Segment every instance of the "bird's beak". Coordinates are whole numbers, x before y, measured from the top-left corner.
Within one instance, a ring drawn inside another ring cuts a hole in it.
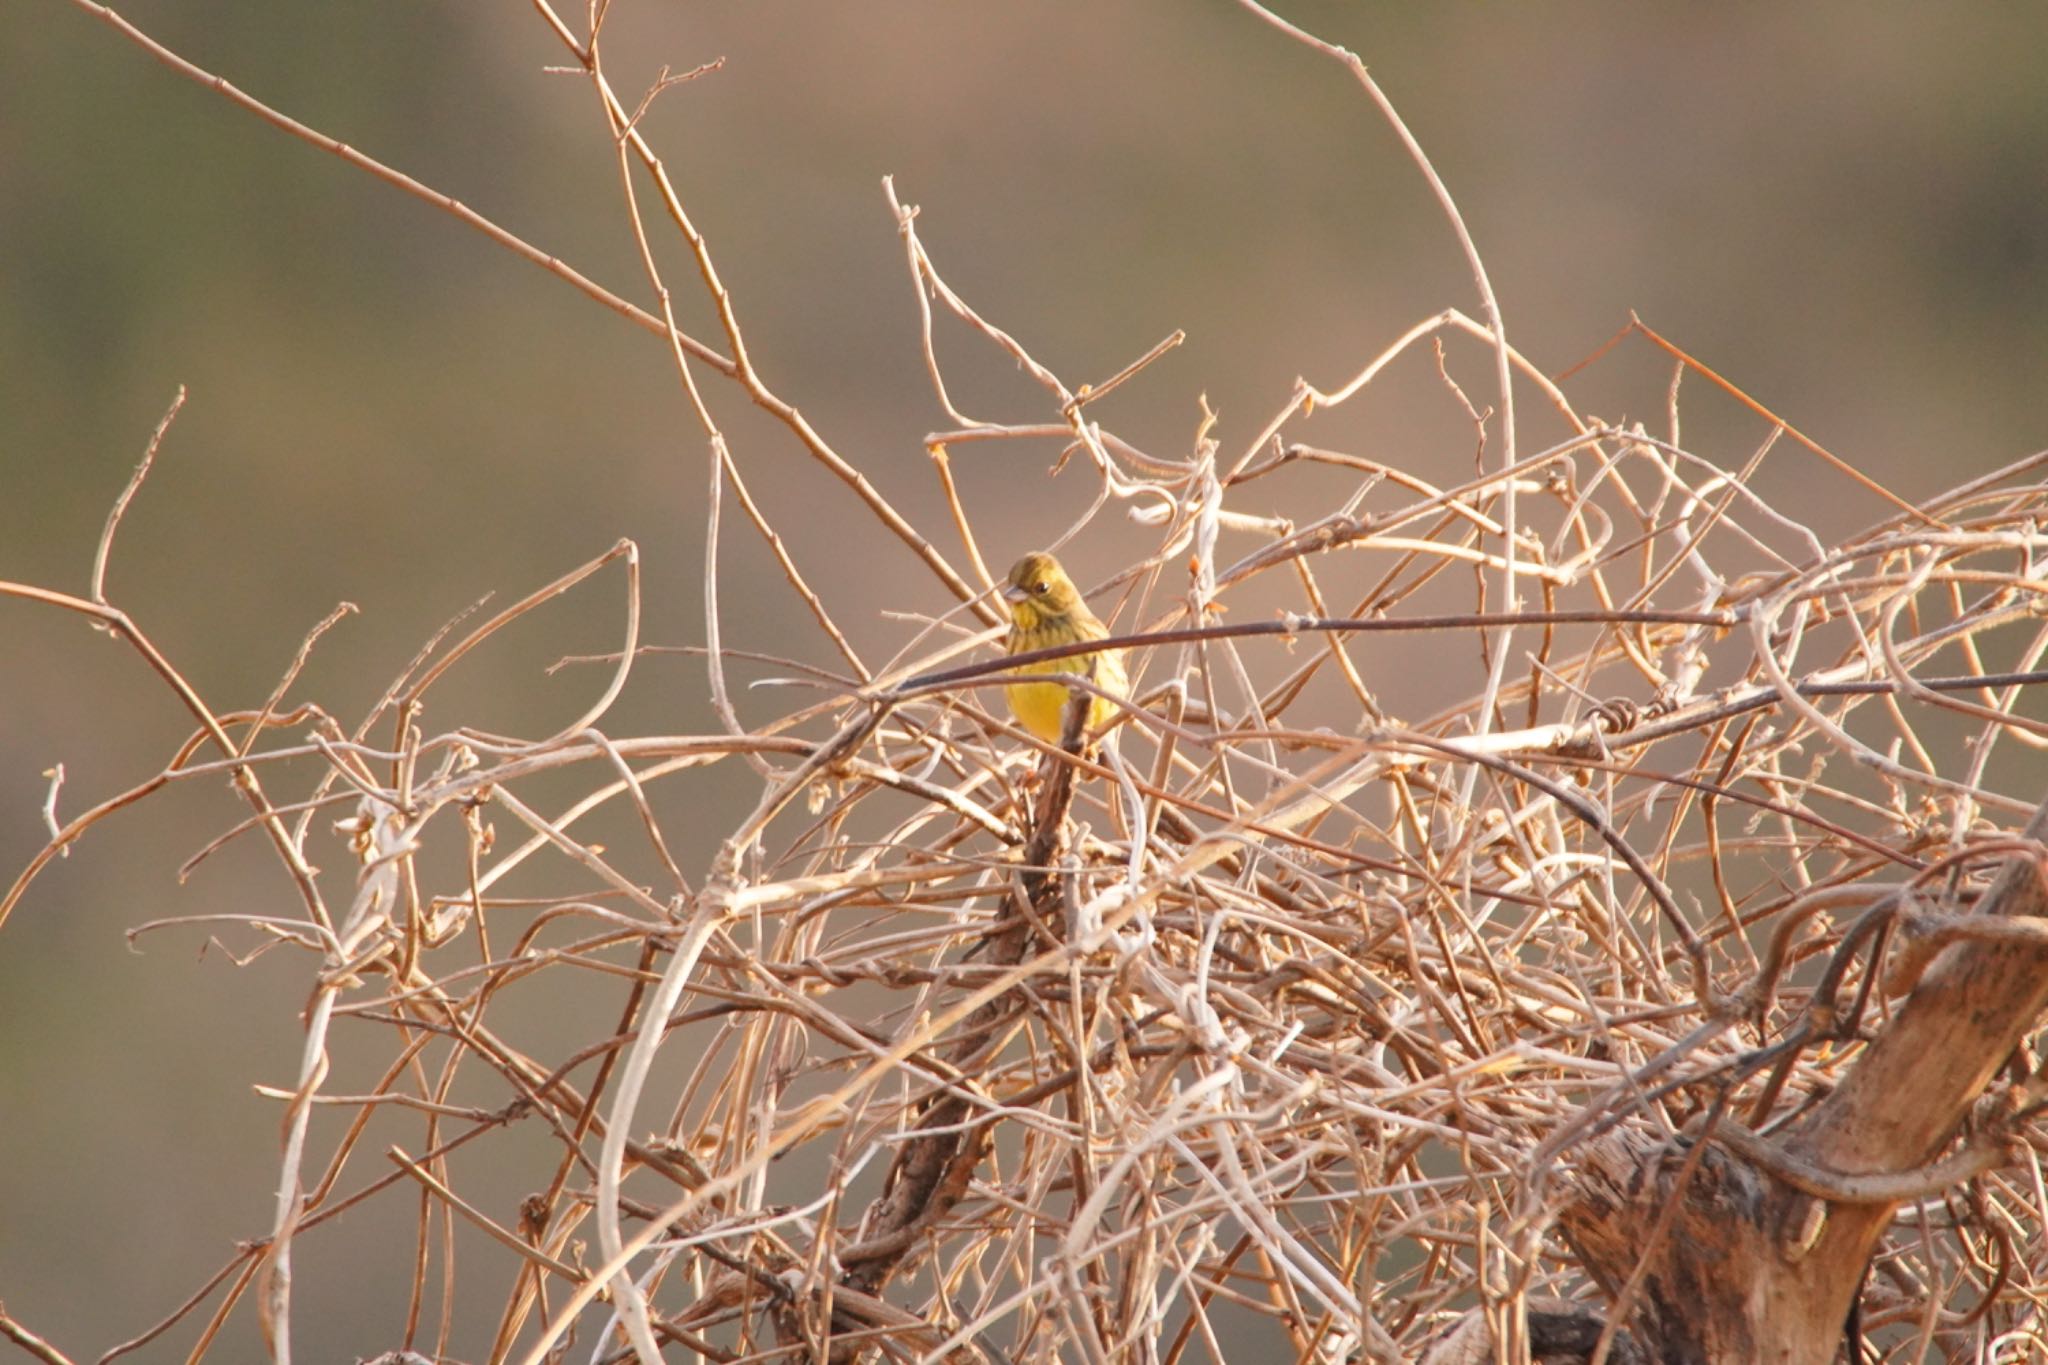
[[[1022,603],[1029,595],[1027,591],[1023,586],[1016,584],[1006,584],[1001,591],[1001,595],[1005,601],[1014,604]]]

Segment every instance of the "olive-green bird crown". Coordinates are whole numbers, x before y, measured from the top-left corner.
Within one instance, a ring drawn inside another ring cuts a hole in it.
[[[1011,592],[1004,594],[1014,600],[1035,599],[1041,610],[1054,614],[1066,611],[1079,601],[1078,591],[1055,557],[1045,551],[1035,551],[1018,560],[1008,574],[1007,582]]]

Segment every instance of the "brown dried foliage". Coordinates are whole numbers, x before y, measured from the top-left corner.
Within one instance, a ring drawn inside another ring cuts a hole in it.
[[[1618,1135],[1672,1168],[1725,1168],[1721,1147],[1682,1140],[1721,1122],[1765,1134],[1825,1096],[1885,1019],[1900,942],[1954,931],[2040,794],[1998,789],[1995,759],[2044,742],[2022,706],[2043,654],[2040,455],[1911,506],[1872,487],[1638,323],[1627,340],[1672,356],[1667,430],[1598,422],[1482,324],[1450,311],[1416,325],[1342,389],[1296,388],[1242,451],[1144,452],[1097,423],[1093,405],[1144,365],[1092,389],[1068,384],[951,292],[897,203],[919,301],[936,299],[1044,385],[1043,422],[1015,427],[967,419],[936,389],[955,425],[929,438],[937,472],[970,441],[1055,441],[1095,472],[1098,511],[1128,503],[1151,542],[1119,575],[1138,685],[1110,748],[1045,750],[994,714],[989,629],[874,666],[847,642],[804,554],[777,537],[706,409],[708,516],[735,499],[856,679],[818,704],[743,722],[727,687],[712,572],[710,678],[723,733],[614,737],[600,728],[637,656],[637,552],[625,544],[422,657],[353,725],[304,702],[219,711],[107,601],[15,585],[6,592],[90,616],[140,650],[201,724],[162,774],[66,823],[6,899],[99,818],[166,785],[228,773],[288,868],[302,901],[223,931],[304,954],[310,989],[301,1081],[289,1094],[278,1219],[151,1335],[183,1332],[197,1355],[246,1299],[286,1357],[293,1299],[348,1291],[293,1278],[290,1251],[346,1209],[416,1247],[406,1349],[445,1351],[450,1322],[421,1323],[432,1286],[486,1237],[517,1254],[508,1279],[463,1278],[466,1311],[495,1314],[489,1360],[540,1360],[566,1339],[731,1359],[1419,1359],[1454,1331],[1492,1351],[1631,1356],[1626,1335],[1596,1348],[1604,1303],[1558,1228],[1590,1143]],[[1997,1162],[1910,1200],[1879,1246],[1863,1309],[1873,1352],[1959,1356],[2036,1327],[2046,1220],[2024,1071]],[[421,701],[473,646],[608,563],[627,566],[627,624],[609,684],[576,724],[531,740],[419,726]],[[1517,370],[1558,437],[1518,455],[1504,401],[1472,418],[1491,467],[1451,489],[1291,435],[1308,410],[1344,402],[1424,339],[1445,371],[1472,354]],[[604,77],[596,45],[549,15],[722,309],[722,353],[653,318],[693,395],[700,365],[747,389],[985,626],[995,621],[972,513],[955,499],[952,527],[914,527],[753,371],[704,242]],[[1461,630],[1475,662],[1436,715],[1397,721],[1375,704],[1369,635]],[[1688,449],[1677,430],[1679,379],[1701,375],[1761,415],[1748,449]],[[594,976],[615,1008],[516,1043],[496,1022],[509,999]],[[514,1135],[529,1195],[515,1216],[465,1192],[480,1153]],[[1349,475],[1351,494],[1296,523],[1260,513],[1292,477]],[[753,810],[692,808],[691,785],[750,762],[763,792]],[[1807,505],[1772,505],[1750,483],[1765,459],[1803,461]],[[1863,531],[1830,542],[1806,527],[1823,498],[1881,508]],[[317,872],[308,845],[338,812],[358,863]],[[722,832],[708,866],[679,866],[680,810]],[[601,849],[580,828],[619,808],[635,815],[639,840]],[[416,1137],[381,1157],[363,1135],[393,1110]],[[1253,596],[1296,604],[1268,620],[1224,624],[1223,609]],[[365,1094],[326,1093],[338,1060],[382,1076]],[[311,753],[327,765],[310,791],[265,776]],[[1331,564],[1373,566],[1370,588],[1333,598]],[[338,1136],[307,1121],[323,1105],[353,1116]],[[567,773],[576,801],[522,795]],[[458,1076],[495,1105],[452,1102]]]

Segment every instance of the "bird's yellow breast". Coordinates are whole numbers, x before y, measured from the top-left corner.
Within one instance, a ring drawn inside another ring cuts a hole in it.
[[[1026,729],[1045,742],[1057,744],[1061,738],[1070,689],[1065,683],[1052,681],[1008,684],[1004,691],[1013,715]],[[1076,674],[1090,677],[1104,691],[1120,694],[1126,690],[1127,683],[1120,652],[1113,650],[1017,667],[1019,673]],[[1013,630],[1009,642],[1009,653],[1024,653],[1087,637],[1041,628]],[[1092,700],[1085,728],[1096,731],[1113,719],[1118,709],[1112,702],[1099,697]]]

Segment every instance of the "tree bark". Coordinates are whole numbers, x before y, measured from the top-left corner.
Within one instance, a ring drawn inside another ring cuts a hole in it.
[[[1619,1135],[1595,1144],[1585,1154],[1560,1228],[1583,1265],[1612,1296],[1637,1279],[1625,1325],[1651,1358],[1676,1365],[1824,1365],[1835,1358],[1847,1313],[1877,1241],[1914,1185],[1961,1179],[2001,1159],[1998,1109],[1982,1114],[1988,1134],[1965,1159],[1929,1166],[1952,1141],[1980,1094],[2048,1005],[2048,948],[2024,941],[1966,937],[1939,952],[1884,1030],[1871,1040],[1833,1092],[1795,1130],[1767,1142],[1724,1125],[1703,1153],[1690,1150],[1696,1134],[1668,1144]],[[2024,831],[2036,846],[2009,858],[1978,904],[1977,916],[2040,918],[2048,913],[2048,868],[2039,844],[2048,833],[2048,805],[2042,806]]]

